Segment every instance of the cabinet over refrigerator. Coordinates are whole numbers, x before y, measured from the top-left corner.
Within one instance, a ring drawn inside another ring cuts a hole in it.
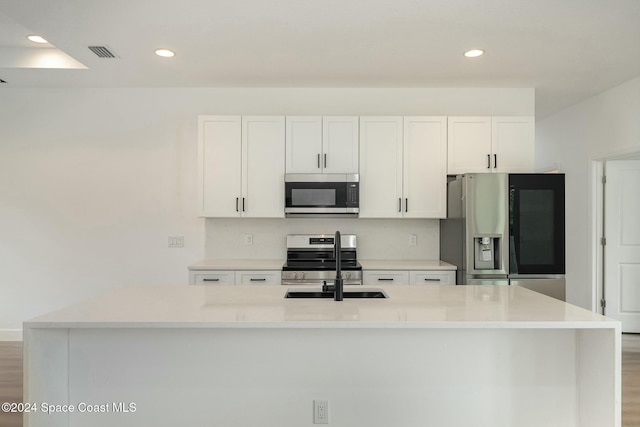
[[[441,220],[440,239],[440,255],[442,260],[457,265],[457,284],[519,285],[562,300],[565,300],[565,219],[564,174],[514,174],[479,173],[460,175],[448,183],[448,206],[447,219]]]

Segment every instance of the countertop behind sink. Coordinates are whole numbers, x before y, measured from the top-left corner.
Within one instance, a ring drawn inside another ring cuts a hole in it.
[[[273,259],[217,260],[202,260],[188,266],[188,270],[281,270],[285,260],[283,259]],[[439,260],[361,260],[360,261],[364,270],[446,270],[456,270],[456,266]]]

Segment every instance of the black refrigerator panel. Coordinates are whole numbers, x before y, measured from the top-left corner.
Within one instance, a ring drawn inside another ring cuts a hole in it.
[[[509,174],[509,273],[519,275],[538,275],[565,274],[565,213],[564,174]]]

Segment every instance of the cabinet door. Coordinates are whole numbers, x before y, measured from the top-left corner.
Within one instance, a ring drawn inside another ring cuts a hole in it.
[[[360,117],[360,218],[397,218],[402,217],[401,207],[402,191],[403,137],[403,117]]]
[[[281,271],[236,271],[235,282],[240,285],[258,284],[273,285],[280,285],[281,281]]]
[[[474,172],[490,172],[492,164],[491,153],[491,117],[448,117],[448,165],[447,174],[452,175]]]
[[[322,117],[318,116],[286,116],[286,173],[320,173],[322,170]]]
[[[248,116],[242,118],[242,147],[243,153],[242,160],[242,195],[241,206],[242,216],[247,217],[275,218],[284,217],[285,124],[284,116]]]
[[[530,173],[534,172],[534,142],[535,126],[533,117],[493,117],[492,120],[492,166],[494,172],[515,173]]]
[[[358,143],[359,128],[358,123],[358,117],[346,116],[332,116],[322,118],[323,127],[322,134],[322,144],[323,148],[322,163],[324,173],[332,173],[357,174],[359,170]]]
[[[235,273],[232,271],[190,271],[190,285],[235,285]]]
[[[236,207],[241,195],[241,165],[242,161],[241,140],[241,116],[200,116],[198,134],[198,177],[199,215],[207,217],[236,217],[240,215]]]
[[[400,284],[405,285],[409,284],[409,271],[379,270],[365,270],[363,273],[363,285],[368,286],[386,284]]]
[[[447,117],[404,117],[403,172],[403,192],[404,200],[403,216],[409,218],[446,218],[447,188],[446,184],[447,135]]]
[[[410,275],[409,282],[410,285],[455,285],[455,271],[432,271],[426,270],[424,271],[410,271],[409,274]]]

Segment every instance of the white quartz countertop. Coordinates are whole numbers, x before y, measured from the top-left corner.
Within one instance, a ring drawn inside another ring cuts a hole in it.
[[[619,322],[521,287],[509,286],[416,286],[394,285],[375,286],[388,294],[389,299],[349,299],[339,302],[328,299],[284,299],[288,287],[263,285],[233,286],[160,286],[126,287],[92,300],[35,318],[25,323],[25,329],[34,328],[619,328]]]
[[[188,270],[281,270],[285,262],[285,259],[258,259],[248,260],[202,260],[188,266]],[[456,270],[456,266],[439,260],[359,260],[365,270]]]
[[[456,270],[456,266],[439,260],[359,260],[364,270],[446,270]]]
[[[233,260],[212,260],[202,260],[188,266],[188,270],[281,270],[285,262],[285,259],[255,259]]]

